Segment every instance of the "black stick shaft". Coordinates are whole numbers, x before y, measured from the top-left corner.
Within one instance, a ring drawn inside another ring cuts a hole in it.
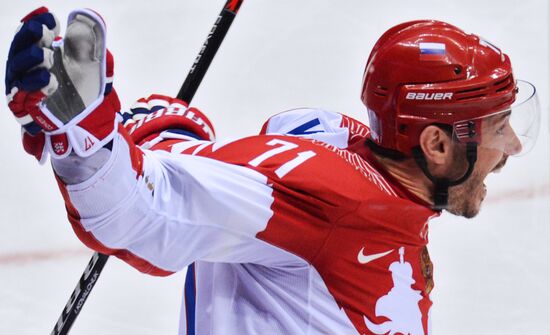
[[[177,98],[188,103],[192,100],[214,57],[229,29],[243,1],[244,0],[228,0],[224,6],[194,62],[177,96]],[[67,335],[99,277],[109,257],[109,256],[96,252],[92,257],[78,283],[55,326],[51,335]]]
[[[188,103],[192,100],[213,59],[225,37],[241,5],[243,0],[228,0],[219,15],[194,62],[177,96],[177,98]]]
[[[87,299],[91,291],[95,285],[107,261],[109,256],[95,252],[85,269],[76,287],[72,293],[55,326],[50,335],[64,335],[68,333],[78,315]]]

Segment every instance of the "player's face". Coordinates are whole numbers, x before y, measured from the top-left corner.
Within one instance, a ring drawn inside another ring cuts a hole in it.
[[[463,183],[453,187],[449,188],[449,194],[448,211],[453,214],[471,218],[477,215],[487,192],[484,181],[488,174],[500,171],[505,164],[509,156],[521,151],[521,145],[518,139],[510,127],[508,115],[500,115],[497,117],[490,118],[484,121],[482,128],[483,139],[478,148],[478,158],[471,176]],[[457,150],[454,158],[463,171],[465,164],[465,155],[463,147],[461,150]]]

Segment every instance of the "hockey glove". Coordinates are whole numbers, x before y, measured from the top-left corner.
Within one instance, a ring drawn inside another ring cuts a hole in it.
[[[142,98],[137,101],[128,112],[122,114],[124,126],[135,143],[146,149],[165,139],[197,139],[211,141],[215,140],[215,133],[211,122],[201,111],[194,107],[188,108],[186,103],[178,99],[160,95],[154,94],[146,98]]]
[[[67,29],[64,39],[56,37],[60,31],[58,20],[44,6],[25,16],[14,38],[9,52],[6,70],[6,92],[8,105],[23,128],[23,142],[25,150],[41,161],[45,161],[47,151],[55,158],[65,157],[73,151],[78,155],[84,157],[91,155],[111,140],[116,132],[116,112],[120,110],[120,104],[115,92],[112,88],[113,60],[105,45],[105,25],[99,14],[87,9],[76,10],[69,15]]]

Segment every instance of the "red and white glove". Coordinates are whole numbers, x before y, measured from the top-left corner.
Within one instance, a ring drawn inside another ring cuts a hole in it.
[[[58,20],[44,6],[25,16],[14,38],[9,52],[6,70],[6,93],[9,107],[23,128],[23,142],[25,150],[43,162],[49,152],[55,158],[64,158],[72,152],[83,157],[89,156],[111,141],[116,131],[116,114],[120,109],[120,103],[112,85],[114,63],[111,55],[106,48],[106,29],[104,21],[98,14],[88,9],[76,10],[69,14],[66,34],[63,40],[57,36],[60,30]]]
[[[129,111],[122,114],[124,127],[128,132],[135,143],[145,149],[147,149],[165,139],[196,139],[210,141],[215,141],[215,132],[211,122],[201,111],[194,107],[188,108],[187,103],[175,98],[162,95],[154,94],[146,98],[141,98],[133,105]]]

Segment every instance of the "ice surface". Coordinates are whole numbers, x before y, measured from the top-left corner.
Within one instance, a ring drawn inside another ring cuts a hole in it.
[[[512,159],[502,173],[490,177],[487,182],[489,191],[483,212],[472,221],[444,215],[431,224],[430,249],[435,268],[436,287],[434,291],[433,330],[437,335],[492,334],[550,334],[550,240],[549,101],[548,4],[546,0],[500,1],[449,0],[385,1],[347,0],[280,0],[276,1],[246,0],[192,104],[203,109],[213,121],[219,137],[255,134],[269,115],[294,107],[309,106],[339,111],[367,121],[359,96],[364,63],[376,38],[389,27],[401,21],[423,18],[441,19],[483,36],[506,51],[511,57],[517,77],[532,81],[539,90],[544,115],[539,143],[531,154],[520,159]],[[3,102],[0,117],[1,186],[0,191],[0,334],[45,334],[50,332],[91,254],[76,240],[66,220],[62,201],[49,168],[39,166],[21,150],[18,127]],[[175,95],[224,2],[192,0],[180,1],[69,1],[53,0],[45,3],[64,22],[67,14],[76,6],[89,7],[101,13],[108,25],[108,45],[115,56],[115,86],[126,107],[136,98],[154,92]],[[111,259],[73,329],[73,334],[176,334],[183,281],[182,273],[165,279],[143,276],[116,259]],[[43,3],[32,0],[4,5],[0,14],[0,55],[6,56],[11,38],[19,19]]]

